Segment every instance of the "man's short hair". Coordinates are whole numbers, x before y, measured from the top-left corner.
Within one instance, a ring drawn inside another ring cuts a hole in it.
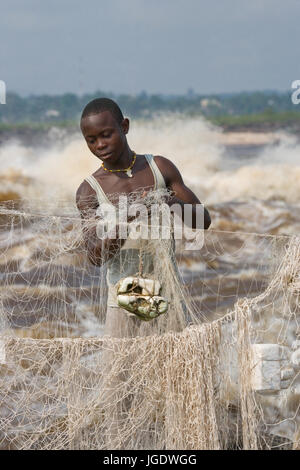
[[[82,119],[86,117],[91,115],[95,115],[105,111],[109,111],[120,125],[124,119],[122,112],[117,103],[110,99],[106,98],[97,98],[88,103],[85,107],[82,113],[81,118]]]

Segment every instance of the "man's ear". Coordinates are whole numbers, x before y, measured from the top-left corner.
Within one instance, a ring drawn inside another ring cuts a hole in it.
[[[122,121],[121,125],[122,131],[123,129],[124,134],[127,134],[129,130],[130,124],[129,120],[130,119],[126,118]]]

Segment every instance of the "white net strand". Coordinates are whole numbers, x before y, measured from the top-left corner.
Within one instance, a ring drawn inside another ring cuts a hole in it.
[[[121,322],[127,332],[116,322],[115,326],[123,337],[104,335],[107,295],[105,268],[94,266],[89,262],[82,236],[82,223],[75,208],[63,202],[45,208],[38,200],[31,206],[28,201],[24,206],[3,205],[0,209],[0,326],[0,447],[4,449],[244,449],[299,448],[300,358],[299,296],[300,250],[300,237],[272,236],[260,234],[231,233],[209,230],[205,235],[203,247],[196,251],[184,251],[184,242],[178,243],[175,254],[172,240],[143,240],[139,250],[145,261],[143,274],[161,282],[163,294],[170,302],[168,312],[149,322],[129,317],[125,310]],[[132,254],[116,254],[121,271]],[[162,195],[152,194],[147,202],[159,201]],[[148,254],[152,259],[152,266],[146,264]],[[173,262],[176,255],[179,270]]]

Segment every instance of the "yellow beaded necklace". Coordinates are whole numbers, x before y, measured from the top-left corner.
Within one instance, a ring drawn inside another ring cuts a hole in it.
[[[132,177],[132,169],[135,163],[136,159],[136,154],[134,154],[133,157],[133,159],[129,167],[125,169],[108,169],[104,167],[104,163],[102,163],[102,167],[105,171],[114,172],[126,172],[126,173],[128,177]]]

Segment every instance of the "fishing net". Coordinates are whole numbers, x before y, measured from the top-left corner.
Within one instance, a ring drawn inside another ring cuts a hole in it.
[[[187,249],[186,240],[176,240],[176,250],[172,237],[143,240],[140,245],[138,275],[158,280],[162,286],[162,294],[169,302],[168,312],[147,323],[131,316],[124,310],[122,319],[105,334],[108,292],[105,266],[95,266],[90,262],[83,236],[83,223],[76,208],[64,201],[47,203],[34,200],[2,204],[0,210],[0,398],[0,449],[296,449],[300,447],[300,332],[299,328],[300,262],[300,239],[296,236],[272,236],[255,234],[222,232],[211,229],[205,232],[202,246],[198,249]],[[116,253],[121,274],[126,254]],[[96,220],[88,219],[83,222],[93,227]],[[151,258],[151,270],[147,262],[148,254]],[[119,329],[118,334],[113,335],[113,328]]]

